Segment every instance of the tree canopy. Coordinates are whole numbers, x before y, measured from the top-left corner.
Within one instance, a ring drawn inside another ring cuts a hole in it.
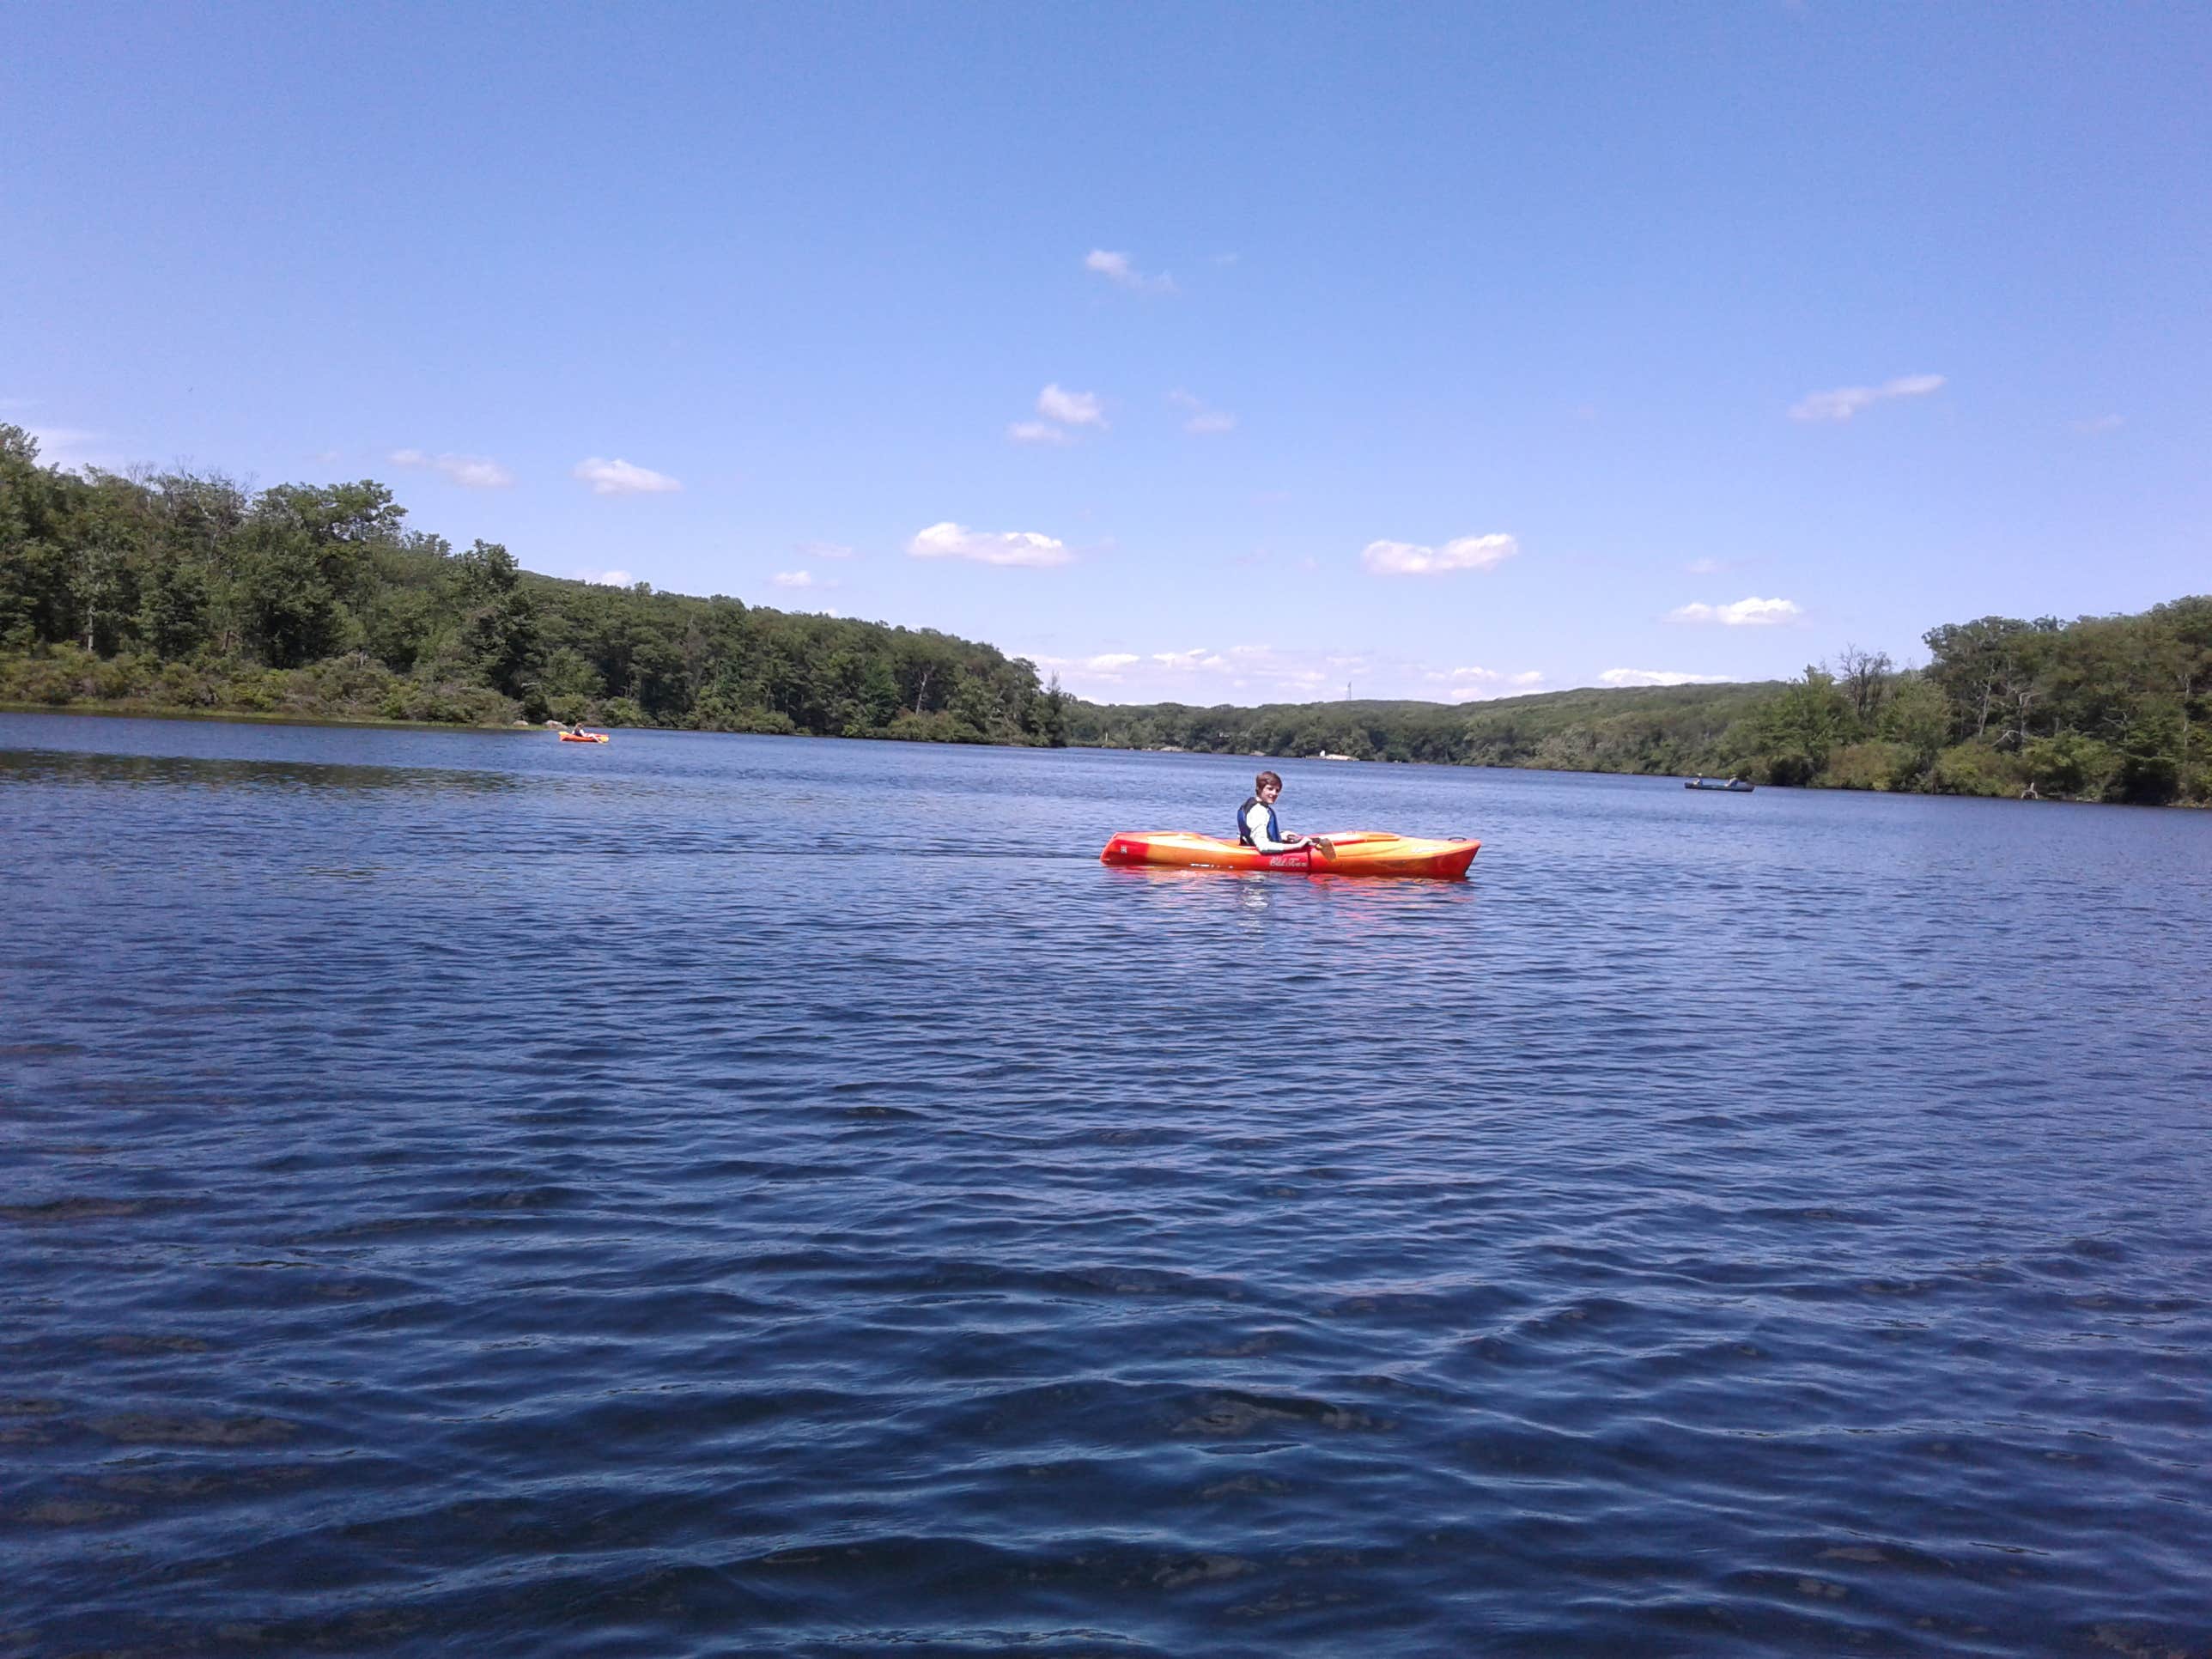
[[[35,442],[20,428],[0,425],[0,700],[52,705],[76,702],[482,723],[573,716],[617,725],[1033,744],[1065,743],[1067,699],[1027,661],[947,634],[749,606],[730,597],[700,599],[558,580],[524,571],[505,546],[480,540],[458,553],[441,538],[411,532],[390,489],[374,480],[249,490],[219,473],[67,471],[40,465]]]

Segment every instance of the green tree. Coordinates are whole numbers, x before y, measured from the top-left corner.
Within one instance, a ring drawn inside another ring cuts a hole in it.
[[[198,565],[173,557],[159,562],[143,587],[137,628],[146,646],[160,659],[174,659],[189,656],[207,644],[211,598],[206,576]]]
[[[540,638],[537,606],[531,594],[522,587],[517,562],[503,545],[478,540],[452,562],[460,604],[464,606],[461,631],[463,647],[483,681],[507,696],[524,696],[528,670],[538,650]]]
[[[1808,666],[1800,680],[1792,682],[1761,711],[1755,731],[1769,781],[1779,784],[1809,784],[1826,767],[1831,750],[1845,736],[1850,711],[1832,676],[1816,665]]]

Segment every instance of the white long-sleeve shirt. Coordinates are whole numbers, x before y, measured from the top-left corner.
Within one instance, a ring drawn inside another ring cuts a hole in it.
[[[1279,830],[1273,808],[1255,798],[1243,813],[1244,826],[1255,848],[1260,852],[1272,854],[1291,851],[1304,844],[1302,841],[1285,841],[1279,838]]]

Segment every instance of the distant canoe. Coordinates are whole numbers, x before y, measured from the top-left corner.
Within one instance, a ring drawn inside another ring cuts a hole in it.
[[[1699,777],[1685,781],[1684,787],[1688,789],[1729,793],[1752,793],[1756,787],[1741,780],[1714,780]]]

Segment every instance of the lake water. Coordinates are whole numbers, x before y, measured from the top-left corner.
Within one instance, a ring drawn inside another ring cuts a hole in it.
[[[545,737],[0,716],[0,1654],[783,1655],[2204,1654],[2212,1616],[2212,814],[1782,792],[1700,795],[1665,780],[1285,762],[1285,827],[1481,836],[1465,884],[1103,868],[1109,830],[1228,826],[1254,762],[625,732],[603,749]]]

